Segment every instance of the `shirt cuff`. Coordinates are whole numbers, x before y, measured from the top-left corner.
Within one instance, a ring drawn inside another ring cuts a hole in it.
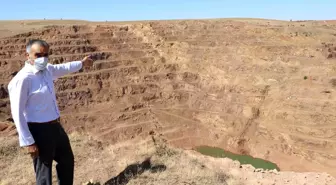
[[[31,137],[27,137],[23,138],[25,137],[20,137],[19,141],[20,147],[23,147],[31,145],[35,143],[35,142],[34,138],[30,136]]]

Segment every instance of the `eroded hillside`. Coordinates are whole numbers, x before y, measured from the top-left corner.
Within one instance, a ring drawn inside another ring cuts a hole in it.
[[[242,153],[269,160],[278,164],[281,170],[321,172],[327,172],[336,176],[336,125],[335,103],[336,71],[336,27],[333,23],[224,20],[206,20],[202,21],[168,21],[124,24],[120,25],[106,24],[91,24],[72,26],[49,26],[39,30],[0,39],[0,99],[0,113],[2,121],[10,118],[9,103],[6,87],[9,81],[23,64],[26,42],[31,38],[43,38],[51,44],[51,62],[58,63],[80,59],[85,55],[95,53],[98,57],[93,68],[68,75],[56,81],[57,96],[62,115],[62,121],[67,130],[88,133],[96,139],[105,144],[114,144],[121,141],[143,140],[154,134],[161,135],[175,147],[190,148],[201,145],[217,146],[238,153]]]

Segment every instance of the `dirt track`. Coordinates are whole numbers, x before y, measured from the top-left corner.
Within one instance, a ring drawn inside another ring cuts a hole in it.
[[[52,45],[52,63],[60,63],[67,61],[81,59],[85,54],[96,53],[98,58],[93,68],[63,77],[56,82],[58,100],[62,114],[62,120],[68,131],[85,131],[101,142],[112,144],[119,142],[146,139],[151,131],[164,136],[169,143],[177,147],[190,148],[200,145],[217,146],[235,152],[248,154],[277,163],[281,170],[294,171],[326,172],[336,176],[336,168],[335,103],[336,48],[336,25],[331,23],[309,22],[287,22],[260,20],[256,21],[231,20],[173,21],[127,23],[115,25],[107,23],[89,23],[76,26],[50,26],[42,30],[38,30],[0,39],[0,87],[0,114],[2,121],[9,117],[9,103],[5,88],[13,73],[19,69],[22,65],[25,44],[29,38],[44,38]]]

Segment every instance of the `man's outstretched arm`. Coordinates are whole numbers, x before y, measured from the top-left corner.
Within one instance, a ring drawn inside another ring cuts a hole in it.
[[[68,63],[58,64],[52,65],[50,66],[53,77],[53,79],[56,79],[65,75],[79,71],[83,66],[92,66],[93,61],[92,60],[89,56],[87,58],[86,56],[83,60],[79,61],[67,62]]]

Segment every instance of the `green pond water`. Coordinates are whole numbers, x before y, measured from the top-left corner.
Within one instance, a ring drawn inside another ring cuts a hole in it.
[[[196,147],[195,150],[204,155],[220,158],[230,158],[230,159],[239,161],[241,165],[246,164],[251,164],[254,168],[258,169],[258,168],[266,170],[271,170],[275,169],[278,171],[280,171],[279,167],[274,163],[258,158],[254,158],[250,156],[246,155],[235,154],[224,150],[220,148],[205,146],[198,146],[200,147]]]

